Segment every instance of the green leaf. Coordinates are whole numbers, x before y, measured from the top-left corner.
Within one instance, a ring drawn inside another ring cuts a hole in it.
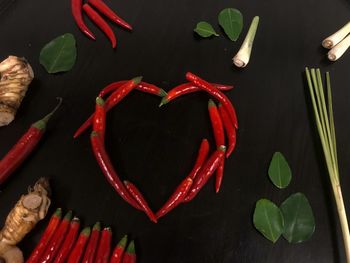
[[[236,41],[238,38],[242,30],[243,26],[243,16],[239,10],[232,8],[227,8],[222,10],[219,14],[218,18],[220,26],[222,27],[224,31],[230,39],[232,41]]]
[[[310,238],[314,232],[315,228],[315,222],[313,212],[311,207],[307,199],[304,194],[300,193],[295,193],[285,200],[282,204],[280,208],[284,218],[284,230],[283,237],[291,243],[297,243],[302,242]]]
[[[44,46],[40,53],[40,58],[39,56],[40,63],[44,66],[48,73],[52,73],[65,72],[70,70],[74,66],[76,59],[77,52],[76,51],[76,42],[74,37],[71,33],[67,33],[54,39]]]
[[[284,222],[282,214],[280,210],[274,203],[269,200],[265,199],[260,199],[256,204],[256,205],[253,217],[253,222],[256,229],[260,232],[268,239],[274,243],[277,241],[283,232],[284,226]]]
[[[287,161],[286,160],[282,153],[278,152],[275,152],[272,158],[269,168],[268,173],[271,180],[275,186],[281,189],[286,187],[288,186],[290,182],[292,177],[292,173]]]
[[[194,30],[196,33],[202,37],[209,37],[214,35],[215,36],[219,36],[215,31],[212,26],[208,23],[204,21],[200,21],[202,22],[197,23],[196,28]]]

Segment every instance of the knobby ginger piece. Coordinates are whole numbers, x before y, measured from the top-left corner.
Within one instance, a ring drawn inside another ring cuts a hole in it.
[[[50,191],[48,180],[44,178],[38,180],[33,188],[29,187],[27,195],[22,195],[20,199],[16,204],[7,217],[4,226],[0,232],[0,262],[13,263],[20,263],[24,262],[23,255],[20,249],[16,245],[24,238],[26,234],[30,232],[39,221],[43,219],[46,215],[51,202],[49,197]]]
[[[12,122],[19,107],[27,91],[29,85],[34,78],[34,74],[32,69],[30,65],[24,58],[20,58],[15,56],[10,56],[0,63],[0,127],[7,125]]]

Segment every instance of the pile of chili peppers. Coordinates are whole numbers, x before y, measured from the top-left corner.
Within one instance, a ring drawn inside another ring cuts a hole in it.
[[[98,12],[99,12],[106,17],[116,24],[128,30],[132,30],[132,26],[125,21],[121,18],[101,0],[88,0],[87,3],[83,3],[83,0],[71,0],[71,4],[72,14],[78,27],[85,35],[94,40],[96,39],[93,33],[89,29],[83,20],[83,16],[82,11],[84,11],[89,18],[98,26],[103,33],[107,36],[111,43],[113,48],[115,48],[117,43],[116,37],[112,29],[104,19]]]
[[[230,101],[222,91],[232,90],[232,86],[213,83],[210,83],[189,72],[185,75],[189,82],[180,85],[174,88],[167,93],[163,90],[152,84],[141,82],[141,76],[127,81],[123,81],[115,82],[105,87],[101,91],[96,99],[96,106],[94,114],[90,116],[76,132],[73,137],[76,138],[92,125],[92,132],[90,138],[93,152],[102,171],[108,181],[125,201],[135,208],[144,212],[152,222],[155,222],[183,202],[189,202],[195,197],[208,181],[214,173],[216,173],[215,190],[218,193],[222,184],[225,159],[229,157],[235,149],[236,141],[236,130],[238,127],[238,123],[235,109]],[[219,101],[218,107],[213,100],[209,100],[208,109],[216,145],[216,150],[209,156],[210,145],[207,139],[203,139],[199,148],[197,159],[191,171],[179,185],[174,192],[162,207],[154,214],[144,197],[135,185],[128,181],[121,181],[107,153],[104,145],[106,124],[106,113],[121,101],[126,95],[130,93],[134,88],[144,92],[157,95],[162,97],[161,106],[183,95],[200,91],[205,91],[215,99]],[[104,102],[103,97],[110,93],[112,94]]]
[[[111,228],[107,227],[101,230],[101,225],[98,221],[92,228],[88,227],[83,228],[79,234],[80,224],[80,220],[76,217],[72,217],[72,211],[68,211],[62,219],[62,211],[59,207],[52,216],[41,238],[29,257],[25,263],[48,263],[52,262],[57,263],[75,263],[79,262],[88,263],[135,263],[136,259],[135,244],[132,240],[127,247],[128,239],[126,235],[118,242],[113,251],[111,250],[112,240],[112,233]]]
[[[20,166],[37,146],[45,132],[46,128],[48,122],[52,116],[60,106],[62,102],[62,98],[58,98],[59,102],[53,111],[48,114],[43,118],[32,124],[27,131],[10,150],[0,161],[0,185],[2,185],[9,176]]]

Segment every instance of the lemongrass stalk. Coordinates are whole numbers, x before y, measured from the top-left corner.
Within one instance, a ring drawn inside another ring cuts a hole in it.
[[[344,39],[350,32],[350,22],[347,23],[347,24],[343,26],[343,27],[333,34],[322,41],[322,46],[325,48],[330,49],[332,48]]]
[[[248,63],[249,62],[253,44],[259,22],[259,16],[255,16],[252,21],[249,29],[245,39],[244,40],[240,49],[237,54],[233,57],[233,63],[238,67],[245,67]]]
[[[327,56],[330,61],[335,61],[339,59],[346,51],[350,46],[350,35],[349,35],[346,37],[340,42],[336,45],[328,52]]]
[[[338,159],[336,149],[336,140],[334,124],[331,89],[329,73],[326,73],[326,85],[328,96],[328,111],[324,94],[321,75],[318,68],[315,75],[315,69],[311,69],[311,75],[308,68],[306,68],[306,75],[315,116],[316,124],[321,142],[331,183],[341,227],[347,261],[349,263],[350,263],[350,238],[348,222],[343,199],[339,177]]]

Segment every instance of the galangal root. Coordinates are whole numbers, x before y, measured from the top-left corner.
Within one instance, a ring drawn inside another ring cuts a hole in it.
[[[25,95],[29,85],[34,77],[34,74],[32,69],[28,62],[24,58],[20,58],[15,56],[10,56],[0,63],[0,127],[7,125],[12,122],[19,107]]]
[[[22,195],[20,199],[7,217],[4,226],[0,232],[0,263],[20,263],[24,262],[22,251],[16,246],[25,236],[28,233],[33,229],[37,222],[43,219],[46,215],[51,202],[49,197],[50,193],[50,188],[48,180],[45,178],[40,178],[33,187],[29,187],[28,194]]]

